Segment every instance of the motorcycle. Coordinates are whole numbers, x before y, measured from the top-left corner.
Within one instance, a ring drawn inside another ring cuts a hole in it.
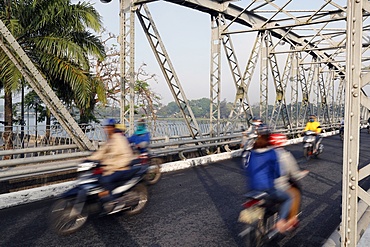
[[[277,237],[282,235],[276,230],[275,226],[278,219],[278,213],[280,204],[269,200],[268,194],[266,192],[256,191],[251,191],[245,194],[246,200],[243,204],[243,209],[240,213],[238,221],[244,224],[243,231],[238,234],[245,241],[245,246],[252,247],[257,247],[266,246],[270,242]],[[301,188],[298,181],[290,180],[291,186],[297,188],[301,193]],[[294,227],[295,230],[298,225]]]
[[[250,153],[257,138],[257,135],[253,134],[251,134],[244,144],[242,150],[241,154],[242,162],[242,168],[244,169],[247,162],[247,160],[249,160]]]
[[[317,134],[313,131],[306,131],[304,136],[303,139],[303,154],[306,159],[307,160],[308,160],[313,156],[317,157],[317,156],[323,152],[323,148],[324,148],[323,144],[321,144],[322,137],[319,137],[319,139],[316,144],[316,136]],[[317,149],[315,148],[318,147]]]
[[[142,212],[148,201],[148,193],[146,183],[144,179],[148,172],[148,166],[143,165],[137,166],[133,166],[129,171],[128,176],[125,180],[116,182],[115,187],[112,191],[112,196],[113,200],[105,201],[99,197],[99,193],[105,191],[98,180],[103,171],[102,166],[99,162],[91,161],[86,161],[78,165],[77,171],[81,172],[76,182],[76,186],[60,195],[56,202],[52,206],[50,212],[50,226],[55,232],[61,235],[65,235],[73,233],[79,230],[87,221],[92,216],[103,216],[108,215],[122,211],[127,215],[133,215]]]
[[[141,153],[138,158],[138,162],[135,166],[139,165],[148,166],[148,170],[144,178],[147,183],[147,184],[151,185],[155,184],[160,180],[161,176],[160,164],[160,160],[152,156],[150,153],[146,152],[145,153]]]

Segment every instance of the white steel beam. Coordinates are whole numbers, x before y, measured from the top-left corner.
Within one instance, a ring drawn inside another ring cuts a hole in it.
[[[359,145],[359,132],[358,128],[360,120],[360,111],[361,61],[362,39],[362,1],[358,0],[348,0],[347,3],[347,55],[346,68],[345,113],[344,136],[343,159],[342,215],[341,234],[341,247],[355,247],[357,243],[357,225],[358,181]]]
[[[135,15],[135,9],[132,5],[130,0],[120,0],[120,37],[119,41],[120,45],[120,80],[121,84],[120,119],[121,123],[127,125],[129,134],[133,134],[134,130],[134,100],[135,94],[134,90],[135,80]]]

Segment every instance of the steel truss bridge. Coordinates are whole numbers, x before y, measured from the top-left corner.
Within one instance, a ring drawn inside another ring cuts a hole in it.
[[[370,100],[366,94],[366,85],[370,82],[369,63],[369,54],[370,43],[369,28],[370,2],[366,0],[317,0],[313,1],[285,0],[214,1],[210,0],[167,0],[168,4],[175,4],[209,14],[211,26],[210,93],[209,97],[211,101],[210,114],[211,134],[217,136],[234,128],[234,123],[251,118],[253,114],[250,106],[249,97],[250,88],[258,86],[260,92],[259,115],[268,122],[271,127],[278,129],[296,128],[304,125],[309,114],[316,114],[322,124],[336,123],[345,116],[345,140],[343,160],[343,205],[341,231],[342,246],[355,246],[357,241],[357,202],[359,197],[370,206],[370,195],[359,186],[359,182],[370,174],[370,165],[359,169],[359,123],[361,119],[367,119],[370,106]],[[148,7],[156,2],[151,0],[120,0],[121,88],[121,121],[128,123],[132,132],[134,119],[134,100],[135,50],[135,21],[137,17],[146,36],[191,135],[195,139],[202,136],[198,125],[170,58]],[[32,87],[78,146],[83,150],[90,150],[95,148],[59,100],[1,20],[0,21],[0,47],[12,60]],[[230,69],[236,94],[232,111],[225,129],[220,129],[221,69],[222,59],[226,59]],[[236,57],[241,54],[234,49],[232,38],[236,34],[255,39],[253,47],[245,47],[250,53],[246,66],[241,66]],[[269,102],[274,102],[273,110],[268,108]]]

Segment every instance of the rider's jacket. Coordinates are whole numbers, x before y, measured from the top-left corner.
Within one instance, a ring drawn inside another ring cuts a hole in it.
[[[139,152],[142,153],[148,152],[148,149],[150,142],[151,137],[149,132],[141,133],[137,133],[135,132],[132,136],[128,138],[129,142],[135,144]]]
[[[248,179],[249,185],[250,190],[264,191],[268,191],[274,188],[274,180],[280,176],[280,169],[277,155],[274,149],[268,148],[262,148],[260,149],[254,149],[250,151],[250,155],[247,159],[245,169],[246,175]]]
[[[115,171],[126,170],[130,169],[130,165],[131,161],[135,158],[131,147],[127,139],[121,135],[123,134],[117,132],[112,135],[110,139],[106,141],[106,143],[101,146],[98,151],[94,152],[88,159],[94,160],[98,160],[104,165],[103,170],[104,168],[103,175],[109,175],[115,172]]]
[[[317,134],[321,133],[320,123],[316,121],[312,122],[309,122],[307,123],[305,128],[304,131],[313,131],[317,133]]]

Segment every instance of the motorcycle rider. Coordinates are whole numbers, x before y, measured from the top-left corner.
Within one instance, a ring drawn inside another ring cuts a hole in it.
[[[318,148],[319,143],[321,142],[322,138],[320,134],[321,132],[321,128],[320,124],[317,120],[316,116],[315,115],[311,115],[309,116],[309,120],[307,123],[305,127],[304,132],[308,131],[312,131],[315,132],[316,136],[314,148],[315,146],[315,148],[313,152],[316,153]]]
[[[111,198],[111,192],[115,187],[114,182],[126,179],[131,176],[134,171],[132,171],[130,166],[131,162],[135,157],[133,153],[132,149],[127,139],[123,136],[121,131],[115,128],[116,122],[114,119],[107,119],[103,121],[104,130],[107,135],[107,139],[105,143],[95,152],[87,159],[90,160],[98,160],[103,166],[103,173],[99,180],[99,181],[106,190],[98,195],[105,201],[110,201],[114,198]],[[108,207],[113,206],[108,204]]]
[[[254,143],[250,143],[247,145],[249,139],[254,138],[257,136],[256,132],[258,128],[263,122],[261,118],[257,116],[256,116],[254,117],[253,118],[251,124],[247,130],[242,132],[242,139],[240,147],[246,149],[247,147],[248,146],[252,146],[253,144]]]
[[[345,139],[344,138],[344,125],[345,121],[344,123],[344,118],[342,118],[340,124],[340,128],[339,132],[341,140]]]
[[[260,191],[266,192],[268,195],[267,199],[280,204],[279,213],[279,218],[275,227],[280,233],[284,233],[290,226],[287,221],[292,202],[290,195],[286,192],[275,187],[274,180],[281,176],[280,167],[277,154],[275,150],[269,146],[270,129],[265,125],[260,125],[256,132],[258,136],[246,160],[245,169],[245,174],[247,178],[249,190]]]
[[[298,217],[301,201],[301,192],[300,187],[296,186],[296,182],[307,175],[310,172],[307,170],[300,170],[296,160],[292,154],[288,151],[284,149],[287,141],[287,138],[285,134],[278,133],[270,134],[269,144],[274,147],[277,154],[280,167],[281,176],[275,179],[275,188],[285,191],[289,193],[292,199],[292,207],[291,207],[288,219],[288,225],[293,226],[291,227],[297,226],[299,222]]]
[[[133,144],[135,149],[141,154],[146,153],[148,152],[148,148],[150,143],[151,136],[150,138],[150,133],[147,128],[145,121],[146,120],[142,118],[140,119],[139,120],[136,129],[132,136],[128,138],[129,142]]]

